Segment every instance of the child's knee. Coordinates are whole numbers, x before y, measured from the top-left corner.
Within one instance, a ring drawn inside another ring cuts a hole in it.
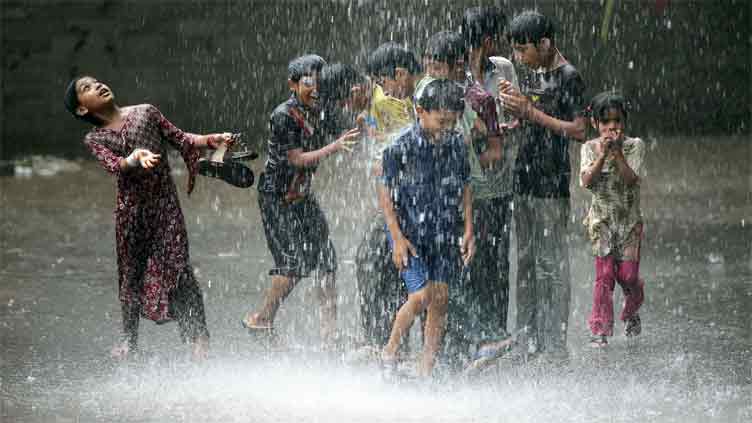
[[[411,308],[416,314],[421,312],[426,309],[429,303],[431,298],[427,288],[424,288],[409,294],[405,305]]]
[[[448,288],[447,284],[443,283],[432,283],[431,286],[432,294],[430,299],[431,305],[438,309],[447,309],[448,305]]]

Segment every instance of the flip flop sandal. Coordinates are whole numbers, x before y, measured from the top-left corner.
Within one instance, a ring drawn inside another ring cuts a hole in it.
[[[216,162],[211,160],[201,159],[198,164],[198,174],[205,176],[220,179],[231,185],[240,188],[247,188],[252,186],[255,178],[252,170],[240,163],[230,160],[220,162]]]
[[[268,325],[263,325],[249,324],[245,319],[241,319],[240,322],[243,328],[247,329],[250,333],[269,332],[273,332],[275,327]]]
[[[641,320],[638,314],[635,315],[628,319],[626,321],[624,332],[626,337],[633,337],[639,335],[641,332]]]
[[[198,165],[198,173],[204,176],[221,179],[231,185],[241,188],[247,188],[252,186],[254,181],[254,174],[248,167],[234,160],[235,153],[228,153],[226,144],[222,143],[212,154],[210,159],[200,159]],[[242,152],[242,154],[247,154],[248,160],[257,157],[256,152]],[[234,134],[233,137],[239,137],[239,134]]]
[[[606,336],[595,336],[590,339],[589,345],[593,348],[596,349],[604,348],[608,346],[608,342]]]
[[[466,372],[470,372],[482,370],[484,368],[489,366],[492,362],[501,357],[512,349],[514,342],[511,338],[503,339],[504,340],[492,342],[497,345],[489,346],[484,346],[478,349],[473,356],[470,363],[466,368]]]
[[[225,161],[229,160],[236,161],[249,161],[258,158],[258,154],[254,151],[235,151],[237,152],[232,152],[225,156]]]

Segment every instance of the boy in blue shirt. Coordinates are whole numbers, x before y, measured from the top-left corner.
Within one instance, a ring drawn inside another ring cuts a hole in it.
[[[464,90],[452,80],[434,80],[427,84],[417,101],[416,110],[419,123],[405,130],[384,152],[382,184],[379,188],[379,200],[384,213],[392,247],[392,258],[407,288],[409,298],[398,310],[389,340],[381,353],[385,366],[393,369],[396,364],[396,356],[402,337],[407,334],[417,314],[427,310],[424,335],[424,350],[418,365],[418,375],[430,377],[446,326],[448,298],[448,283],[458,281],[462,265],[467,266],[475,251],[472,218],[472,192],[469,185],[470,173],[467,150],[462,135],[454,129],[464,109]],[[464,216],[464,232],[460,238],[455,232]]]

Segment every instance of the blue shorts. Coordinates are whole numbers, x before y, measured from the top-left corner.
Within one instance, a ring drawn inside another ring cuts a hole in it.
[[[408,294],[414,293],[425,287],[428,281],[448,283],[453,280],[459,278],[461,271],[459,255],[455,253],[459,248],[454,248],[455,252],[450,248],[442,254],[429,254],[416,247],[419,255],[417,257],[410,255],[408,258],[408,264],[406,268],[400,272],[400,276],[404,281]],[[390,232],[386,229],[387,236],[389,244],[392,249],[394,244]]]

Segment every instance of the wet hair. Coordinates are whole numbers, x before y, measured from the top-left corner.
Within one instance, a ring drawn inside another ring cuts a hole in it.
[[[413,53],[395,42],[388,42],[381,45],[369,55],[367,66],[367,70],[370,75],[387,77],[391,79],[395,77],[397,67],[405,68],[411,74],[417,74],[421,72],[421,68]]]
[[[592,118],[597,122],[601,122],[607,119],[609,111],[614,110],[618,111],[622,115],[624,122],[627,119],[629,106],[628,102],[624,96],[615,91],[606,91],[600,93],[593,97],[586,111],[587,116]]]
[[[441,110],[447,110],[456,112],[460,112],[464,111],[464,89],[456,82],[451,80],[441,79],[436,79],[426,85],[417,101],[418,106],[426,111]]]
[[[96,126],[101,126],[102,124],[101,120],[97,118],[89,112],[83,115],[79,115],[76,111],[80,104],[78,98],[78,93],[76,87],[77,82],[86,76],[80,76],[72,79],[69,83],[65,91],[63,100],[65,108],[76,118]]]
[[[303,76],[309,76],[315,72],[320,72],[322,68],[326,65],[326,61],[320,56],[313,54],[307,54],[293,59],[288,65],[288,79],[294,82],[298,82]]]
[[[367,81],[364,75],[352,66],[340,63],[324,66],[321,70],[319,78],[319,91],[324,102],[329,104],[333,104],[348,97],[350,95],[352,87],[359,84],[365,84]]]
[[[476,48],[481,46],[482,42],[485,37],[494,37],[503,33],[506,25],[506,17],[502,11],[496,6],[479,6],[470,8],[465,10],[462,23],[461,30],[468,48]]]
[[[521,44],[532,43],[537,44],[544,38],[554,40],[555,30],[554,23],[546,16],[536,11],[530,10],[526,10],[515,16],[509,25],[507,37],[510,42],[515,42]]]
[[[466,52],[465,42],[459,33],[450,31],[440,31],[429,38],[426,47],[424,57],[440,62],[449,64],[453,64],[459,59],[464,59]]]

